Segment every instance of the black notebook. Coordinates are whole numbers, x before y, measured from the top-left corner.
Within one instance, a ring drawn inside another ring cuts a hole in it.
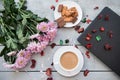
[[[96,56],[102,61],[116,73],[120,76],[120,16],[118,15],[109,8],[107,7],[105,7],[96,18],[92,22],[81,36],[78,37],[78,41],[84,46],[86,46],[86,44],[92,44],[92,47],[88,50],[91,52]],[[91,39],[88,41],[85,39],[87,34],[88,34],[88,33],[92,35]],[[104,46],[106,43],[110,45],[111,47],[107,49],[106,50]],[[102,32],[100,31],[100,27],[102,26],[104,27],[104,31]],[[110,30],[112,33],[111,38],[109,35]],[[106,14],[108,16],[109,16],[105,21],[105,18]],[[96,36],[97,37],[100,36],[98,41],[96,40]],[[93,34],[92,30],[96,30],[95,34],[94,32]],[[101,14],[101,17],[98,18],[98,16],[100,16]]]

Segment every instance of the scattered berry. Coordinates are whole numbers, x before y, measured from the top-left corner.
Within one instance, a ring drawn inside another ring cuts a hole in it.
[[[89,32],[87,35],[87,37],[93,38],[92,37],[92,36]]]
[[[84,76],[86,77],[88,75],[89,71],[89,70],[86,69],[84,72]]]
[[[55,0],[57,2],[60,0]]]
[[[108,51],[112,49],[112,46],[111,45],[107,43],[107,44],[104,45],[105,50],[109,50]]]
[[[102,19],[102,15],[98,15],[98,18],[99,20]]]
[[[80,26],[74,26],[74,28],[77,32],[79,30]]]
[[[100,31],[103,32],[105,31],[105,29],[102,25],[102,27],[100,27]]]
[[[55,6],[53,4],[50,8],[54,11],[55,10]]]
[[[42,56],[44,56],[44,51],[41,51],[40,54]]]
[[[85,46],[88,50],[89,49],[92,47],[92,44],[88,43],[90,44],[86,44]]]
[[[67,39],[66,38],[65,43],[69,43],[69,39]]]
[[[96,10],[100,8],[97,6],[93,9]]]
[[[54,78],[51,77],[47,78],[47,80],[54,80],[52,79]]]
[[[87,19],[86,22],[88,24],[93,20]]]
[[[31,60],[32,64],[30,67],[31,68],[35,68],[36,64],[36,60],[34,59]]]
[[[76,48],[79,48],[77,47],[79,46],[75,45]]]
[[[51,68],[47,68],[46,73],[47,76],[51,76],[52,72],[52,69]]]
[[[109,15],[106,15],[104,19],[105,21],[109,21]]]
[[[87,36],[85,39],[88,41],[90,41],[91,38]]]
[[[56,43],[53,43],[50,45],[52,49],[53,48],[56,46]]]
[[[80,33],[84,32],[84,28],[80,28],[78,31],[78,33]]]
[[[86,51],[85,55],[89,58],[90,58],[90,52],[88,51]]]
[[[112,38],[113,36],[113,32],[111,31],[108,32],[109,38]]]
[[[52,66],[55,64],[52,62],[51,65]]]
[[[98,31],[94,29],[93,31],[92,29],[92,33],[96,33]]]

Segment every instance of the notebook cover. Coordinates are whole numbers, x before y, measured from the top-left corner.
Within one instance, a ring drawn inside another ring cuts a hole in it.
[[[102,15],[102,19],[98,19],[98,16],[95,18],[85,31],[82,35],[78,37],[78,41],[84,46],[89,43],[93,44],[92,45],[92,48],[88,50],[90,50],[90,52],[91,52],[102,61],[115,72],[120,76],[120,19],[119,15],[118,15],[109,8],[107,7],[105,7],[100,13],[99,15]],[[107,42],[108,43],[112,46],[112,49],[110,50],[106,50],[105,51],[104,46]],[[89,33],[93,36],[92,37],[90,41],[86,41],[85,38],[88,32]],[[94,38],[98,35],[100,35],[102,39],[100,40],[102,41],[98,41]],[[110,31],[112,31],[113,37],[111,38],[109,38],[108,33]],[[102,25],[105,29],[104,33],[103,31],[102,33],[99,29]],[[104,20],[105,15],[109,15],[109,20],[107,21]],[[90,32],[94,29],[98,31],[95,33]]]

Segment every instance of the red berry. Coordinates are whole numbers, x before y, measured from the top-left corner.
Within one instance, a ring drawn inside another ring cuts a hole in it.
[[[92,46],[93,45],[89,43],[88,45],[87,43],[85,47],[88,49],[90,49]]]
[[[89,37],[84,38],[88,41],[90,41],[91,38]]]
[[[98,31],[94,29],[93,31],[92,29],[92,33],[96,33]]]
[[[48,80],[53,80],[53,78],[51,77],[49,78],[46,79]]]
[[[93,9],[96,10],[100,8],[97,6]]]
[[[31,60],[32,64],[30,67],[31,68],[35,68],[36,64],[36,60],[34,59]]]
[[[55,0],[57,2],[60,0]]]
[[[75,45],[76,48],[79,48],[77,47],[79,46]]]
[[[112,38],[113,36],[113,32],[111,31],[108,32],[109,38]]]
[[[52,62],[51,65],[52,66],[55,64]]]
[[[86,20],[87,24],[88,24],[93,20],[88,19]]]
[[[106,15],[104,19],[105,21],[109,21],[109,15]]]
[[[53,48],[56,46],[56,43],[53,43],[50,45],[52,49]]]
[[[109,50],[108,51],[112,49],[112,46],[111,45],[107,43],[107,44],[104,45],[105,50]]]
[[[44,56],[44,51],[41,51],[40,54],[42,56]]]
[[[50,68],[49,67],[46,71],[46,75],[49,76],[51,76],[52,72],[52,69]]]
[[[102,19],[102,15],[98,15],[98,18],[99,20]]]
[[[79,30],[80,26],[74,26],[74,28],[77,32]]]
[[[84,28],[80,28],[78,31],[78,33],[80,33],[84,32]]]
[[[85,55],[89,58],[90,58],[90,52],[88,51],[86,51]]]
[[[53,4],[50,8],[54,11],[55,10],[55,6]]]
[[[84,72],[84,76],[86,77],[88,75],[89,71],[89,70],[86,69]]]
[[[105,28],[104,27],[100,27],[100,31],[103,32],[105,31]]]
[[[90,38],[93,36],[89,33],[88,32],[87,37],[91,37]]]

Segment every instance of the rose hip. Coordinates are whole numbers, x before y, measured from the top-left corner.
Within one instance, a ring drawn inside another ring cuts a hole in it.
[[[90,52],[88,51],[86,51],[85,55],[89,58],[90,58]]]
[[[93,38],[91,37],[93,36],[89,33],[87,33],[87,37]]]
[[[47,76],[51,76],[52,72],[52,69],[51,68],[47,68],[46,73]]]
[[[31,68],[35,68],[36,64],[36,60],[34,59],[31,60],[32,64],[30,67]]]
[[[52,79],[54,78],[51,77],[47,78],[47,80],[54,80]]]
[[[98,15],[98,18],[99,20],[102,19],[102,15]]]
[[[80,26],[74,26],[74,28],[77,32],[79,30]]]
[[[104,46],[105,50],[109,50],[108,51],[112,49],[112,46],[110,44],[106,43]]]
[[[87,19],[86,22],[88,24],[93,20]]]
[[[50,45],[52,49],[53,48],[56,46],[56,43],[53,43]]]
[[[113,32],[111,31],[108,32],[109,38],[112,38],[113,36]]]
[[[84,28],[80,28],[78,31],[78,33],[80,33],[84,32]]]
[[[41,51],[40,54],[42,56],[44,56],[44,51]]]
[[[93,9],[96,10],[100,8],[97,6]]]
[[[100,27],[100,31],[103,32],[105,31],[105,29],[102,25],[102,27]]]
[[[84,38],[88,41],[90,41],[91,38],[89,37]]]
[[[89,49],[92,47],[92,44],[88,43],[90,44],[86,44],[85,46],[88,50]]]
[[[94,29],[93,31],[92,29],[92,33],[96,33],[98,31]]]
[[[109,21],[109,15],[106,15],[104,19],[105,21]]]
[[[53,4],[50,8],[54,11],[55,10],[55,6]]]
[[[86,77],[88,75],[89,71],[89,70],[86,69],[84,72],[84,76]]]

